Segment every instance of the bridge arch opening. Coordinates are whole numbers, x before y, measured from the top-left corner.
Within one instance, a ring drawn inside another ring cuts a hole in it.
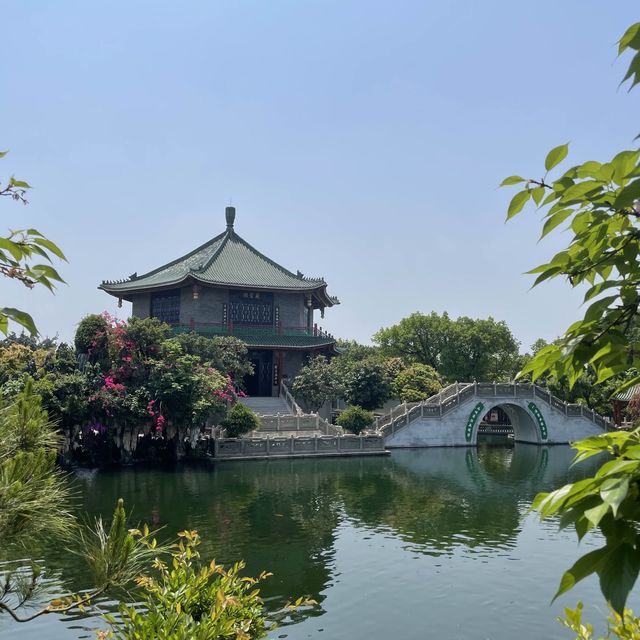
[[[480,420],[477,431],[477,444],[488,446],[502,446],[513,443],[514,433],[510,418],[506,411],[500,406],[495,406],[488,410]]]
[[[534,416],[521,405],[513,403],[499,403],[490,408],[479,422],[475,430],[474,441],[476,445],[487,434],[500,432],[506,436],[511,436],[516,442],[537,443],[541,442],[539,430]]]

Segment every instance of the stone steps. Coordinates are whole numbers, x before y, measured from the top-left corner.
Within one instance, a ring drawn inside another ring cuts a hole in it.
[[[267,415],[293,415],[290,409],[283,398],[279,397],[246,397],[238,399],[239,401],[260,416]]]

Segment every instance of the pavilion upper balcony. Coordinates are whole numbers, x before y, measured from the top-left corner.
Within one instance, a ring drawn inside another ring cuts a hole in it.
[[[325,344],[329,342],[335,342],[335,338],[330,334],[324,331],[315,324],[311,328],[304,326],[284,326],[235,324],[192,322],[185,324],[173,324],[174,333],[182,333],[195,332],[202,335],[219,336],[233,336],[251,343],[264,339],[268,340],[275,339],[281,340],[286,338],[303,339],[310,344]]]

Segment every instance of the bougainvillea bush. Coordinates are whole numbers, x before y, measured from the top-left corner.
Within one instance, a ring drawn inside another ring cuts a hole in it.
[[[58,423],[65,436],[68,460],[97,464],[125,462],[140,458],[180,458],[188,454],[207,425],[220,423],[237,397],[236,380],[251,368],[245,347],[240,341],[232,340],[204,342],[194,337],[189,340],[173,337],[170,327],[153,318],[118,320],[106,314],[88,316],[79,323],[73,348],[49,340],[41,342],[13,336],[0,343],[0,389],[3,395],[11,396],[20,391],[28,378],[34,379],[34,388],[42,395],[44,405]],[[229,363],[230,372],[219,369]]]

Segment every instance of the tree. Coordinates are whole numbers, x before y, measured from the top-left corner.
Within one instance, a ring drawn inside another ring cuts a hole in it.
[[[76,351],[80,354],[89,354],[95,359],[106,358],[108,354],[108,335],[109,323],[104,315],[96,314],[90,314],[81,319],[76,330],[74,341]]]
[[[419,364],[415,364],[406,368],[398,374],[393,383],[393,394],[405,402],[417,402],[425,400],[437,393],[442,387],[441,381],[437,371],[428,365]]]
[[[451,331],[442,355],[442,362],[439,371],[446,380],[453,381],[510,381],[516,375],[519,351],[519,344],[504,321],[496,321],[492,318],[484,319],[473,319],[461,316],[452,323]]]
[[[391,394],[391,387],[389,377],[383,363],[370,359],[351,365],[347,371],[342,382],[345,394],[345,398],[349,404],[357,405],[367,410],[372,410],[382,406]]]
[[[399,357],[407,363],[416,363],[429,365],[438,371],[442,361],[442,354],[449,340],[452,322],[446,312],[441,316],[434,312],[428,315],[415,312],[392,327],[380,329],[373,337],[374,343],[378,344],[383,354],[388,357]]]
[[[397,325],[378,331],[372,340],[381,346],[382,353],[389,357],[399,357],[408,364],[423,364],[435,368],[447,381],[509,381],[517,372],[519,346],[505,322],[489,319],[475,319],[463,317],[452,320],[446,312],[441,316],[433,312],[428,315],[415,313],[401,320]]]
[[[7,402],[0,408],[0,555],[12,546],[20,545],[28,547],[47,536],[63,537],[69,534],[74,520],[65,507],[70,497],[69,489],[60,471],[55,468],[56,452],[59,440],[54,427],[42,405],[40,397],[34,393],[32,381],[28,381],[24,389],[14,400]]]
[[[31,289],[37,286],[44,286],[52,292],[56,283],[65,282],[51,264],[53,256],[66,261],[66,257],[58,246],[38,231],[32,228],[12,231],[7,235],[0,238],[0,274]],[[10,307],[1,307],[0,312],[0,331],[6,335],[9,331],[9,322],[12,321],[25,328],[34,336],[38,333],[32,317],[24,311]],[[25,181],[16,179],[12,176],[4,185],[0,184],[0,196],[4,196],[27,205],[26,192],[32,187]],[[49,264],[33,263],[35,257],[44,258]],[[1,159],[9,152],[0,152]]]
[[[525,188],[514,195],[508,207],[507,219],[515,217],[529,201],[546,211],[542,237],[567,221],[573,235],[567,248],[530,272],[537,275],[534,286],[552,278],[565,277],[573,288],[587,285],[584,301],[590,303],[582,319],[572,324],[558,341],[541,349],[522,371],[535,379],[549,375],[558,380],[565,377],[572,388],[589,366],[593,367],[597,385],[640,365],[639,345],[634,328],[640,303],[640,150],[621,151],[608,162],[588,161],[570,168],[553,180],[548,174],[567,157],[569,145],[563,144],[552,149],[546,156],[544,178],[526,180],[519,176],[509,176],[502,185],[524,184]],[[559,515],[562,527],[573,525],[580,540],[594,528],[600,531],[604,544],[584,555],[563,575],[557,595],[571,589],[575,583],[594,573],[598,575],[603,595],[617,614],[624,615],[625,602],[640,572],[638,489],[640,482],[640,432],[613,432],[589,438],[574,445],[578,451],[576,461],[604,453],[606,460],[595,475],[550,493],[537,496],[533,506],[543,518]],[[640,82],[640,22],[631,26],[619,41],[619,54],[631,49],[636,52],[623,81],[631,80],[631,89]],[[640,380],[637,374],[618,388],[627,388]]]
[[[86,525],[78,526],[76,521],[63,510],[57,517],[65,523],[64,535],[73,545],[69,552],[83,559],[93,578],[93,586],[81,593],[73,593],[53,599],[50,603],[33,611],[36,605],[33,601],[40,588],[42,569],[36,562],[32,562],[29,573],[24,569],[12,572],[10,563],[4,564],[0,570],[3,586],[0,596],[0,613],[6,612],[18,623],[29,622],[41,616],[51,614],[66,614],[70,612],[82,612],[95,601],[97,597],[111,590],[122,593],[123,589],[136,579],[144,566],[153,559],[157,560],[169,550],[167,546],[158,544],[146,525],[140,530],[131,527],[124,508],[122,499],[117,502],[111,524],[107,531],[101,518],[96,519],[93,527]],[[61,541],[55,537],[63,532],[52,530],[47,533],[47,543]],[[21,611],[26,607],[30,608],[25,614]]]
[[[308,411],[315,412],[327,401],[340,395],[342,390],[338,380],[338,376],[335,369],[324,356],[316,356],[303,366],[293,381],[291,389],[296,399],[302,402]]]
[[[244,377],[253,374],[253,365],[248,357],[248,348],[244,342],[232,336],[202,336],[194,332],[180,334],[174,338],[181,346],[185,353],[198,356],[202,362],[213,368],[229,375],[237,386],[242,386]]]

